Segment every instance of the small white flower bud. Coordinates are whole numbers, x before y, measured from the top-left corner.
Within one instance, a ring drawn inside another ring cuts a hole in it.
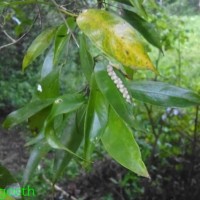
[[[123,95],[124,91],[124,85],[121,89],[120,87],[120,91]]]

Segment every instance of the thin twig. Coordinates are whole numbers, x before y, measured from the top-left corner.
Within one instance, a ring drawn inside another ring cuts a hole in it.
[[[151,114],[151,110],[147,105],[145,102],[144,105],[146,109],[148,116],[152,129],[152,131],[154,136],[157,137],[157,134],[155,128],[155,124]]]
[[[52,187],[54,187],[55,190],[61,192],[63,196],[67,197],[68,199],[69,197],[73,200],[79,200],[73,196],[72,196],[64,190],[59,186],[57,184],[53,184],[43,173],[42,176],[42,177],[45,181],[47,183]]]
[[[60,8],[62,7],[58,5],[55,0],[51,0],[53,4],[54,4],[58,11],[60,16],[63,20],[65,24],[68,29],[68,30],[72,36],[72,37],[74,40],[78,48],[79,48],[79,45],[76,39],[76,38],[68,24],[63,15],[61,12]]]
[[[11,38],[13,37],[9,35],[6,31],[5,29],[4,31],[3,25],[0,24],[0,26],[2,30],[2,31],[7,37],[8,38],[13,42],[17,41],[13,38]]]
[[[17,43],[20,41],[30,32],[34,25],[38,17],[37,15],[33,22],[31,26],[26,33],[25,33],[20,37],[21,38],[15,39],[12,38],[13,41],[10,43],[0,46],[0,51],[4,48],[8,47]]]

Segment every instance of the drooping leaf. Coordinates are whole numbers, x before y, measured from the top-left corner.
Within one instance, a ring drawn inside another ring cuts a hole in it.
[[[23,175],[23,184],[26,185],[31,179],[32,176],[33,178],[36,169],[42,158],[47,154],[50,149],[50,147],[46,141],[44,140],[43,140],[36,144],[31,152],[28,162]]]
[[[76,110],[82,106],[84,104],[85,100],[82,94],[68,94],[60,97],[55,101],[52,107],[51,111],[44,124],[44,129],[45,137],[49,145],[53,148],[57,149],[64,150],[68,153],[80,159],[83,159],[81,158],[68,148],[66,147],[58,137],[54,129],[54,121],[55,117],[56,117],[63,114],[70,113]]]
[[[131,128],[133,124],[132,108],[131,104],[127,103],[125,99],[123,97],[119,90],[109,76],[106,70],[106,67],[101,63],[97,63],[95,67],[95,77],[97,84],[98,87],[109,103],[114,109],[123,119],[124,121],[130,125]]]
[[[65,146],[67,148],[74,152],[76,152],[80,145],[82,141],[83,137],[83,131],[84,127],[83,124],[85,109],[79,109],[76,114],[73,113],[71,118],[67,124],[66,122],[66,126],[61,137],[62,142]],[[63,152],[58,152],[56,153],[54,171],[54,183],[60,177],[66,168],[73,156],[65,151],[61,151]],[[80,130],[77,124],[77,123],[82,124],[81,128]],[[80,113],[82,117],[81,118],[77,118],[77,114],[78,116]]]
[[[51,147],[58,150],[63,150],[75,157],[82,160],[82,158],[73,152],[73,151],[66,147],[65,146],[61,141],[56,135],[53,129],[51,124],[47,124],[49,125],[45,128],[45,137],[47,141],[50,146]]]
[[[50,45],[54,35],[55,35],[56,28],[54,27],[47,29],[42,32],[32,43],[29,47],[23,60],[22,69],[25,70],[29,64],[33,62],[37,57],[43,53],[46,48]]]
[[[131,128],[124,123],[124,122],[118,114],[110,107],[109,114],[108,123],[104,132],[101,137],[102,142],[106,150],[112,158],[113,158],[119,163],[123,166],[134,172],[140,176],[149,177],[149,175],[145,166],[142,160],[140,150],[133,136],[133,134]]]
[[[174,86],[167,83],[158,82],[152,81],[131,81],[127,83],[129,89],[132,94],[132,97],[140,101],[152,104],[154,105],[172,107],[184,107],[191,106],[200,105],[200,96],[196,94],[190,90],[185,89]]]
[[[85,136],[84,140],[85,140],[84,148],[84,152],[86,160],[90,159],[95,143],[99,140],[101,134],[106,125],[107,121],[108,109],[108,104],[105,98],[102,94],[98,89],[96,83],[96,81],[93,74],[91,80],[91,84],[89,100],[87,108],[86,116],[85,121],[85,128],[84,133],[85,131]]]
[[[79,48],[80,54],[80,60],[82,69],[88,81],[89,83],[90,81],[90,79],[93,71],[94,63],[93,59],[89,52],[87,48],[86,39],[84,35],[82,34],[79,35],[80,45],[80,50]]]
[[[69,32],[67,27],[65,23],[63,24],[62,25],[58,27],[58,29],[56,33],[54,45],[54,59],[53,63],[56,64],[57,64],[59,60],[61,55],[62,55],[63,51],[65,51],[65,48],[68,44],[70,37],[70,32]],[[73,30],[74,30],[74,29],[76,25],[74,18],[68,18],[67,21],[67,23],[70,29]]]
[[[132,26],[123,19],[116,15],[112,13],[103,10],[89,9],[79,15],[77,19],[77,23],[80,28],[91,40],[100,50],[106,54],[109,58],[114,59],[123,65],[124,65],[133,69],[148,69],[152,70],[156,73],[156,70],[151,61],[146,53],[142,44],[136,32]]]
[[[159,49],[162,50],[161,39],[158,31],[154,25],[148,22],[135,13],[124,9],[122,13],[122,17],[128,22],[136,29],[140,32],[147,41]]]
[[[58,61],[61,55],[64,48],[69,40],[69,34],[67,28],[65,24],[62,24],[58,29],[56,33],[54,45],[55,46],[54,49],[54,63],[55,65]]]
[[[6,119],[3,123],[3,126],[6,128],[10,128],[16,125],[21,123],[21,122],[25,121],[29,118],[34,115],[41,110],[47,107],[51,104],[53,103],[54,99],[48,99],[46,100],[35,100],[31,102],[22,108],[9,114]]]

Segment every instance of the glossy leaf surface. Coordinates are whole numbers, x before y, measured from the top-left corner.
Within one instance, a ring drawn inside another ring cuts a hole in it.
[[[72,95],[68,94],[58,98],[54,103],[52,107],[52,109],[48,117],[45,122],[44,127],[44,129],[45,137],[49,145],[53,148],[67,151],[68,153],[73,155],[79,158],[75,153],[65,146],[62,142],[58,137],[54,129],[54,118],[60,115],[72,112],[76,110],[83,105],[84,101],[85,100],[83,96],[78,94],[74,94]]]
[[[99,139],[101,134],[106,125],[107,121],[108,113],[108,104],[105,98],[102,94],[98,89],[96,83],[96,79],[95,81],[94,76],[92,76],[91,84],[91,88],[88,105],[87,108],[85,124],[85,140],[84,151],[85,157],[86,159],[90,159],[95,144]]]
[[[148,69],[156,71],[153,65],[145,51],[143,46],[134,28],[123,19],[116,15],[112,13],[103,10],[89,9],[82,13],[78,16],[77,21],[78,25],[82,31],[86,34],[97,47],[109,57],[114,59],[120,63],[133,69]]]
[[[36,95],[37,99],[39,97],[41,99],[55,98],[59,96],[60,92],[60,88],[59,79],[60,73],[59,69],[54,69],[56,70],[53,70],[39,82]]]
[[[47,47],[51,44],[51,40],[52,40],[54,35],[55,35],[56,28],[55,27],[47,29],[40,34],[32,43],[28,49],[25,56],[23,60],[23,62],[22,67],[24,71],[26,69],[29,64],[33,62],[38,56],[42,54]]]
[[[46,56],[44,60],[43,65],[41,71],[41,77],[43,78],[47,76],[53,69],[53,58],[54,56],[53,47],[51,47]]]
[[[127,126],[117,113],[111,108],[110,107],[109,114],[108,123],[104,132],[101,137],[102,142],[106,150],[112,158],[113,158],[119,163],[130,170],[141,176],[148,177],[149,177],[147,170],[142,160],[140,151],[139,147],[134,139],[132,131],[129,126]]]
[[[80,60],[82,69],[88,81],[89,83],[90,81],[91,75],[93,71],[94,66],[94,62],[93,59],[88,50],[85,36],[83,35],[85,34],[81,34],[79,35],[80,47],[79,51],[80,53]]]
[[[79,109],[75,115],[74,113],[67,124],[66,122],[66,128],[65,128],[61,137],[62,142],[65,146],[67,148],[74,152],[76,152],[80,145],[82,141],[84,135],[83,132],[84,127],[83,125],[85,109]],[[70,161],[73,157],[73,155],[66,152],[67,151],[63,151],[61,152],[57,152],[56,154],[54,172],[54,183],[60,177],[66,168]],[[80,118],[78,117],[81,116]]]
[[[57,64],[63,52],[67,48],[65,48],[68,44],[70,37],[70,32],[69,32],[67,27],[65,23],[63,24],[62,25],[58,27],[55,37],[54,48],[54,62],[52,63]],[[75,30],[74,29],[76,25],[74,19],[75,18],[68,18],[67,21],[67,23],[71,30]]]
[[[134,120],[132,114],[132,108],[131,104],[127,103],[125,99],[123,97],[119,90],[109,76],[106,70],[106,69],[105,65],[101,63],[97,63],[95,67],[95,77],[97,84],[98,87],[109,103],[114,109],[118,114],[118,115],[122,117],[124,121],[130,125],[132,128],[133,120]]]
[[[128,87],[131,93],[132,93],[132,97],[140,101],[160,106],[175,107],[184,107],[191,106],[200,105],[200,96],[189,90],[177,87],[166,83],[150,81],[132,81],[128,83]]]
[[[49,123],[57,116],[62,114],[69,113],[76,110],[85,102],[85,98],[80,94],[68,94],[61,96],[55,100],[50,113],[47,119],[47,123]]]
[[[51,104],[52,104],[54,100],[52,99],[48,99],[46,100],[36,100],[31,102],[22,108],[9,114],[3,124],[4,127],[6,128],[10,128],[22,122],[27,120],[30,117],[34,115],[41,110],[47,107]]]
[[[162,46],[160,41],[161,39],[159,33],[156,29],[154,25],[148,22],[135,13],[124,9],[122,13],[122,17],[128,22],[143,35],[144,38],[150,43],[161,50],[162,50]]]

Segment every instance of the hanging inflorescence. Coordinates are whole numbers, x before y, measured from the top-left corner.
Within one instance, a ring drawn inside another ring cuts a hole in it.
[[[114,71],[112,66],[110,64],[107,66],[107,70],[108,74],[111,78],[115,84],[116,86],[122,94],[125,99],[128,103],[131,103],[131,98],[128,92],[127,88],[126,88],[121,80]]]

